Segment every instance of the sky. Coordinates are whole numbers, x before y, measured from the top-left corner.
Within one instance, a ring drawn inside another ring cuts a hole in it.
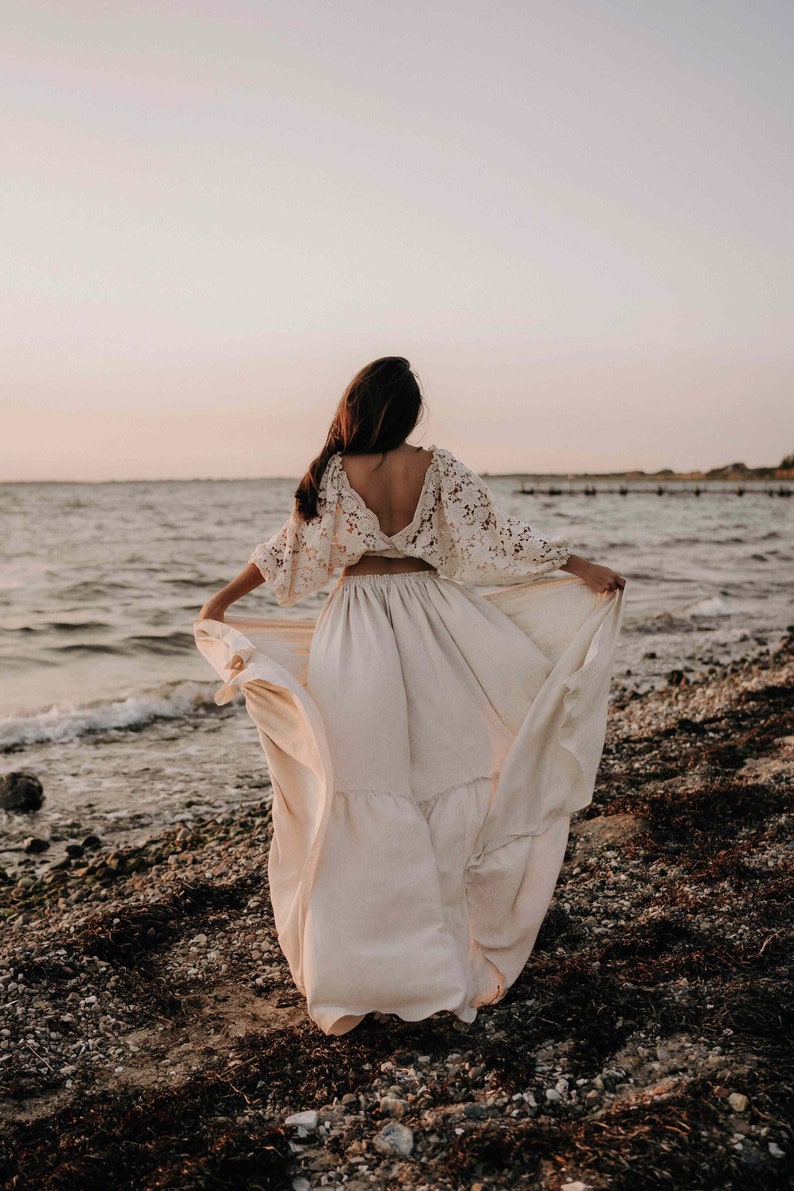
[[[408,355],[423,384],[429,415],[411,441],[445,446],[478,471],[524,472],[713,467],[739,459],[751,466],[774,464],[794,449],[793,71],[794,7],[786,0],[422,0],[190,0],[5,0],[0,31],[0,137],[2,168],[0,335],[0,480],[88,480],[300,475],[321,446],[340,394],[359,366],[383,354]]]

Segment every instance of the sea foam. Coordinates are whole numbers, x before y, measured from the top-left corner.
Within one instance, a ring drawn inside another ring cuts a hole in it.
[[[729,617],[732,613],[732,610],[728,601],[721,596],[715,595],[701,600],[688,609],[688,615],[693,618]]]
[[[13,717],[0,717],[0,750],[7,750],[15,746],[72,740],[82,736],[109,730],[137,730],[156,720],[184,718],[199,711],[215,709],[212,693],[214,685],[195,682],[181,682],[164,686],[145,694],[107,703],[93,704],[76,707],[57,705],[44,712],[29,716]]]

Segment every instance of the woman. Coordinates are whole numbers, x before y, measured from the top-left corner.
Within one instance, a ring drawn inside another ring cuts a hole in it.
[[[470,1023],[478,1007],[498,1001],[523,968],[549,904],[564,856],[570,814],[590,801],[604,737],[607,695],[625,580],[612,570],[575,556],[567,539],[547,539],[499,509],[483,482],[446,450],[407,443],[423,409],[419,385],[406,359],[386,356],[361,369],[341,399],[324,447],[297,488],[292,516],[271,540],[256,547],[245,570],[204,605],[196,630],[197,645],[225,681],[215,699],[224,703],[242,689],[267,755],[274,792],[269,878],[278,938],[312,1017],[326,1033],[343,1034],[375,1010],[415,1021],[445,1009]],[[266,581],[282,606],[324,587],[339,566],[343,571],[316,621],[223,620],[229,605]],[[482,597],[465,585],[511,585]],[[537,579],[557,569],[572,576]]]

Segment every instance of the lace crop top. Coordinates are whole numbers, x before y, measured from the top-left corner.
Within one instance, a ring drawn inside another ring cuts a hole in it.
[[[306,522],[295,508],[286,523],[270,540],[257,546],[249,559],[270,583],[280,606],[287,606],[328,584],[336,568],[356,563],[366,553],[392,558],[410,557],[423,559],[446,577],[473,584],[496,585],[519,581],[563,566],[573,551],[573,544],[563,537],[549,539],[534,532],[530,526],[502,512],[483,480],[447,450],[432,446],[433,455],[412,522],[392,537],[382,532],[377,517],[350,484],[339,453],[331,457],[324,471],[317,500],[318,516]]]

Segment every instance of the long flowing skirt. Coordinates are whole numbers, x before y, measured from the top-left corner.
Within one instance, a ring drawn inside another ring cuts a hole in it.
[[[328,1034],[343,1034],[375,1010],[414,1021],[446,1009],[469,1023],[479,1007],[499,1000],[524,967],[550,902],[564,856],[570,814],[590,801],[604,738],[609,681],[622,612],[622,594],[596,595],[576,578],[546,578],[482,595],[430,571],[340,578],[315,622],[259,619],[196,622],[196,644],[225,682],[215,699],[222,704],[242,690],[266,752],[273,788],[273,838],[268,869],[278,939],[315,1022]]]

